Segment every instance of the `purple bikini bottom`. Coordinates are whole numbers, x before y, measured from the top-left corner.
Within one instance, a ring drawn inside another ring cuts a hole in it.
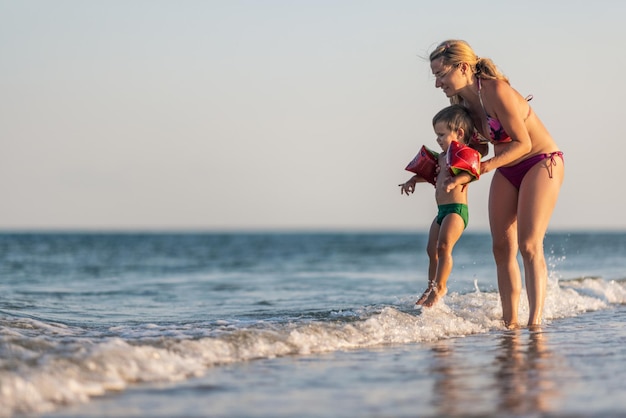
[[[548,166],[549,177],[552,178],[552,167],[557,164],[555,156],[559,156],[564,163],[563,154],[561,151],[554,151],[556,152],[539,154],[535,155],[524,160],[513,166],[501,167],[497,169],[508,181],[518,189],[519,189],[523,179],[528,171],[535,165],[543,160],[550,159]]]

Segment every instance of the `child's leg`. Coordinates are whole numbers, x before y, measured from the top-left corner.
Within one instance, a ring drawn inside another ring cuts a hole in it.
[[[420,306],[426,299],[430,293],[435,283],[435,279],[437,268],[437,242],[440,230],[440,226],[437,222],[437,217],[435,217],[430,228],[428,241],[426,250],[429,258],[428,279],[428,284],[426,289],[415,304]]]
[[[462,217],[456,213],[451,213],[444,218],[441,225],[437,242],[437,265],[435,277],[435,281],[433,289],[424,302],[423,305],[428,307],[432,306],[446,294],[447,290],[447,281],[452,270],[453,264],[452,251],[454,246],[461,236],[465,228],[465,224]]]

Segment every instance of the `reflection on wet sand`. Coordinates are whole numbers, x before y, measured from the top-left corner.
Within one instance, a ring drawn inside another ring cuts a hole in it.
[[[553,355],[546,347],[546,335],[541,328],[528,330],[527,335],[523,336],[521,330],[508,331],[501,336],[500,344],[501,350],[500,355],[495,357],[498,370],[495,375],[500,393],[499,409],[504,412],[515,414],[523,414],[545,412],[550,411],[550,404],[558,395],[558,387],[551,376],[556,366],[552,359]]]
[[[519,329],[502,332],[496,340],[490,339],[482,356],[475,356],[475,348],[466,348],[456,340],[446,340],[437,342],[433,347],[433,362],[430,368],[434,380],[433,395],[433,405],[438,415],[447,416],[474,414],[495,415],[523,415],[549,412],[554,400],[559,397],[558,386],[553,378],[559,363],[547,347],[546,334],[540,329]],[[485,339],[477,342],[484,343]]]

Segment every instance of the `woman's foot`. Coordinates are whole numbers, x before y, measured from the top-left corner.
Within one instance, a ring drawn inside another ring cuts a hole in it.
[[[507,321],[503,321],[506,329],[511,330],[521,329],[521,327],[517,321],[513,321],[509,322]]]

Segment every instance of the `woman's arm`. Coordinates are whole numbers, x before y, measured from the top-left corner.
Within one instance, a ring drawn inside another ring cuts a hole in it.
[[[501,125],[511,138],[511,142],[494,145],[495,156],[481,163],[481,173],[485,173],[510,163],[529,153],[532,148],[532,143],[523,115],[528,113],[527,102],[510,85],[503,81],[499,80],[495,80],[483,84],[483,101],[488,111],[488,113],[500,121]]]

